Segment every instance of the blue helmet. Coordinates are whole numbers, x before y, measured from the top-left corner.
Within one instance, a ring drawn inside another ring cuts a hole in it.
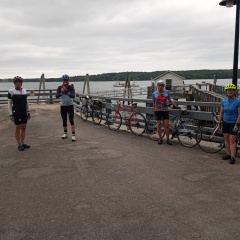
[[[64,81],[69,81],[70,79],[70,77],[66,74],[65,74],[60,78]]]

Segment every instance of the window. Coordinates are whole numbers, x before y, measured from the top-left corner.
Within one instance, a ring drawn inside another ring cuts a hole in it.
[[[172,79],[166,79],[166,89],[168,90],[172,90]]]

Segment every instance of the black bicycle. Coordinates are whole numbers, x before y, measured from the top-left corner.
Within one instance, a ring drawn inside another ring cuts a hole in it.
[[[80,109],[80,114],[81,118],[84,122],[89,118],[87,117],[91,117],[93,122],[98,125],[101,123],[102,119],[102,101],[98,99],[92,99],[92,97],[86,96],[80,98],[82,99],[80,100],[84,99],[82,107]]]
[[[183,146],[191,148],[197,145],[198,144],[197,139],[197,133],[199,129],[198,123],[194,119],[190,119],[185,116],[189,113],[188,112],[184,110],[179,110],[180,116],[169,115],[169,124],[170,132],[172,136],[171,139],[175,138],[179,139],[178,140]],[[147,127],[147,133],[150,138],[155,141],[159,140],[159,136],[158,136],[156,120],[155,121],[152,117],[148,122]],[[162,134],[161,138],[165,136],[165,130],[163,122],[161,125],[162,129]]]

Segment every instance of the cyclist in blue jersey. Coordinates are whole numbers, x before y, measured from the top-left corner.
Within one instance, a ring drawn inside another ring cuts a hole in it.
[[[225,147],[227,152],[226,156],[222,157],[223,160],[229,160],[230,165],[235,163],[236,147],[236,140],[240,122],[240,99],[238,99],[235,95],[236,86],[233,84],[227,84],[225,87],[227,97],[222,100],[219,118],[219,123],[220,125],[222,121],[222,130],[224,137]]]
[[[168,105],[171,104],[176,108],[180,108],[172,101],[170,94],[168,90],[164,89],[165,85],[165,84],[162,79],[157,82],[157,91],[153,92],[152,96],[153,104],[153,110],[155,117],[157,121],[157,129],[159,137],[159,139],[158,144],[162,144],[161,120],[162,121],[163,119],[164,124],[167,141],[166,141],[168,145],[172,145],[172,143],[169,138],[170,133],[169,124],[169,112]]]
[[[27,98],[27,94],[26,89],[22,88],[23,79],[19,76],[15,76],[13,80],[15,87],[9,90],[8,95],[8,107],[10,118],[15,124],[16,128],[15,129],[15,138],[18,144],[18,150],[23,151],[27,148],[31,147],[25,143],[24,143],[26,128],[27,123],[30,118],[29,104],[28,103]]]
[[[63,80],[62,85],[57,88],[56,98],[61,98],[61,116],[63,121],[63,125],[64,133],[61,138],[65,140],[68,136],[67,123],[67,116],[69,117],[69,121],[71,125],[72,137],[72,141],[76,141],[75,127],[74,122],[74,104],[73,100],[75,97],[75,90],[73,84],[70,85],[69,83],[70,77],[66,74],[64,74],[61,79]]]

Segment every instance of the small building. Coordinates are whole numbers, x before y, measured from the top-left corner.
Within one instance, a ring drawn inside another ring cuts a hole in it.
[[[165,85],[165,89],[169,90],[173,90],[174,88],[179,86],[183,87],[185,78],[179,75],[174,73],[175,72],[168,71],[153,79],[155,86],[156,86],[157,81],[161,80],[160,79],[164,81]]]

